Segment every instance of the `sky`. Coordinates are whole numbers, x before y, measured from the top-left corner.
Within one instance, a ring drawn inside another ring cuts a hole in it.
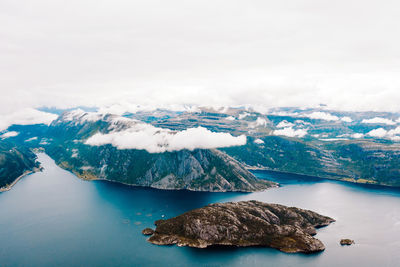
[[[47,106],[63,108],[78,106],[103,106],[121,102],[148,105],[192,104],[197,105],[261,105],[266,107],[289,106],[314,106],[322,103],[333,109],[346,110],[395,111],[400,110],[400,34],[399,1],[341,0],[294,0],[290,1],[250,0],[155,1],[91,0],[68,1],[50,0],[1,0],[0,8],[0,114],[15,113],[19,110]]]

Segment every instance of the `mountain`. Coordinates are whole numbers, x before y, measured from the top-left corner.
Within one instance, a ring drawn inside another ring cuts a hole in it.
[[[126,112],[120,115],[94,111],[72,110],[63,113],[50,126],[42,125],[14,125],[7,129],[20,134],[6,139],[19,145],[33,148],[44,147],[59,165],[74,172],[81,177],[89,179],[109,179],[130,184],[150,186],[161,188],[186,188],[192,190],[234,190],[252,191],[264,188],[256,178],[245,169],[263,169],[361,183],[368,183],[400,187],[400,114],[384,112],[346,112],[330,110],[323,107],[306,109],[294,108],[283,108],[267,109],[239,107],[222,107],[218,108],[206,107],[192,108],[178,111],[162,109],[136,111],[132,113]],[[240,142],[216,149],[201,146],[209,139],[214,142],[212,138],[195,135],[207,131],[225,135],[221,141],[242,138]],[[101,138],[89,145],[86,141],[93,140],[93,136]],[[199,182],[207,179],[206,185]],[[180,135],[186,138],[172,138]],[[212,169],[213,165],[220,167]]]
[[[26,147],[18,146],[5,140],[1,140],[0,143],[0,191],[4,191],[9,189],[18,178],[25,174],[38,170],[39,164],[36,160],[37,156]]]
[[[84,113],[65,113],[50,125],[47,135],[46,144],[42,144],[46,151],[56,162],[61,167],[71,171],[81,178],[90,180],[101,179],[139,186],[148,186],[161,189],[185,189],[199,191],[243,191],[247,192],[263,190],[275,186],[275,183],[258,179],[237,161],[222,151],[215,149],[197,149],[191,150],[185,149],[174,151],[167,151],[160,153],[150,153],[143,149],[119,149],[109,144],[96,146],[87,145],[86,141],[96,133],[114,133],[134,126],[140,122],[111,115],[89,117],[94,114]]]
[[[245,145],[228,147],[219,149],[244,164],[248,169],[263,169],[361,183],[367,183],[391,186],[400,186],[400,114],[384,112],[341,112],[317,108],[309,109],[287,108],[270,109],[264,112],[259,112],[250,108],[222,108],[216,109],[204,108],[196,112],[167,113],[160,111],[151,112],[151,120],[149,112],[140,112],[129,115],[135,118],[146,120],[154,126],[162,126],[182,130],[191,125],[198,125],[212,130],[226,132],[233,134],[244,134],[248,137]]]
[[[400,144],[389,142],[380,142],[369,140],[340,140],[328,142],[306,141],[295,138],[271,136],[267,136],[260,139],[264,142],[261,144],[254,143],[254,139],[250,138],[245,146],[225,148],[222,150],[247,166],[248,169],[262,169],[299,174],[324,178],[335,179],[359,183],[366,183],[390,186],[400,186]]]
[[[65,146],[46,146],[46,151],[56,162],[61,167],[71,171],[81,178],[89,180],[101,179],[139,186],[148,186],[161,189],[185,189],[197,191],[257,191],[266,189],[275,185],[274,183],[258,179],[234,159],[218,150],[197,150],[191,151],[185,150],[152,154],[142,150],[120,150],[109,145],[97,147],[74,145],[65,150]]]

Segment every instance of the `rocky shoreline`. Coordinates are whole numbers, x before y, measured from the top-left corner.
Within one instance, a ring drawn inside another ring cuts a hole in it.
[[[21,179],[26,176],[30,174],[32,174],[38,171],[40,171],[40,168],[37,168],[37,169],[26,171],[21,175],[14,180],[10,185],[6,186],[0,188],[0,193],[3,192],[5,192],[11,190],[14,185]]]
[[[196,209],[167,220],[159,220],[155,222],[156,228],[153,232],[148,229],[142,233],[151,235],[148,241],[157,245],[171,245],[186,246],[198,248],[204,248],[217,245],[241,247],[254,246],[261,246],[275,248],[286,253],[312,253],[322,251],[326,248],[321,241],[313,237],[316,233],[316,228],[325,227],[336,220],[329,217],[307,210],[275,204],[270,204],[252,200],[248,201],[221,203],[211,204],[202,208]]]

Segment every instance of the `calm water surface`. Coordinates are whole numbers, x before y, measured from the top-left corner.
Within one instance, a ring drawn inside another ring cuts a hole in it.
[[[39,154],[39,160],[45,168],[43,172],[30,175],[19,181],[11,191],[0,193],[0,266],[195,266],[396,266],[400,265],[400,190],[356,185],[316,179],[306,179],[300,176],[267,172],[256,172],[257,177],[279,181],[283,187],[258,193],[213,193],[178,191],[167,191],[145,188],[131,187],[103,181],[85,182],[55,165],[53,160],[44,154]],[[226,248],[204,249],[181,248],[174,246],[156,246],[146,242],[146,237],[141,235],[141,230],[146,227],[152,227],[155,220],[174,216],[191,209],[215,202],[238,201],[252,199],[310,209],[335,218],[338,222],[319,230],[316,237],[322,240],[326,246],[326,251],[315,255],[286,254],[273,249],[263,248]],[[338,243],[341,238],[350,238],[356,240],[356,245],[342,248]]]

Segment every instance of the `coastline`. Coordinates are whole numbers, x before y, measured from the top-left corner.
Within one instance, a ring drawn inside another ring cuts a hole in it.
[[[369,186],[374,186],[387,188],[394,189],[400,189],[400,186],[396,186],[382,183],[375,183],[365,179],[360,179],[356,180],[353,178],[345,178],[341,179],[329,177],[317,176],[310,175],[299,173],[283,171],[273,169],[266,167],[262,167],[245,165],[245,168],[250,171],[256,171],[254,172],[260,171],[260,172],[264,171],[281,174],[296,175],[321,180],[327,180],[340,182],[352,184],[356,185]]]
[[[173,191],[180,190],[185,190],[195,192],[200,192],[223,193],[228,192],[244,193],[248,193],[261,192],[275,188],[279,188],[281,186],[277,183],[268,188],[253,191],[251,190],[248,191],[244,190],[211,191],[207,190],[195,190],[191,188],[163,188],[157,187],[150,185],[135,184],[131,184],[119,181],[112,180],[104,178],[100,178],[92,174],[86,174],[82,175],[82,174],[76,171],[71,168],[67,168],[65,165],[55,162],[56,165],[62,169],[68,171],[79,179],[83,181],[105,181],[107,182],[119,184],[132,187],[137,187],[150,188],[160,190],[169,190]]]
[[[5,192],[11,190],[14,185],[20,180],[24,177],[34,173],[38,171],[37,169],[36,171],[36,167],[35,169],[26,171],[21,175],[14,180],[10,185],[6,186],[0,188],[0,193]]]

